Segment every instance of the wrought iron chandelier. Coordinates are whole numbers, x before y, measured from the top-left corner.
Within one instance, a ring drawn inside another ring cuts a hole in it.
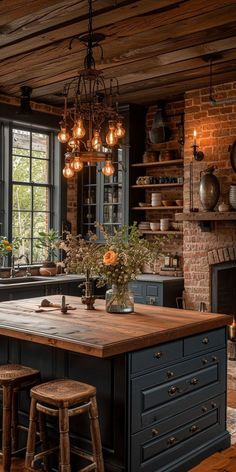
[[[119,140],[125,136],[125,130],[123,124],[123,117],[119,115],[118,108],[118,101],[119,89],[118,82],[116,78],[105,79],[102,70],[97,70],[93,53],[94,48],[99,47],[103,53],[100,41],[104,39],[105,35],[93,32],[92,21],[93,16],[92,7],[92,0],[88,0],[89,10],[88,34],[71,39],[69,50],[74,39],[77,39],[86,46],[87,52],[84,61],[84,68],[77,77],[73,78],[69,83],[65,85],[63,93],[64,99],[64,108],[63,115],[58,136],[60,142],[67,145],[67,149],[65,155],[65,166],[63,170],[63,174],[65,178],[70,178],[74,176],[75,172],[82,171],[84,161],[90,165],[95,165],[99,162],[105,161],[105,165],[102,169],[103,174],[109,176],[114,173],[114,167],[112,164],[112,149],[117,145]]]

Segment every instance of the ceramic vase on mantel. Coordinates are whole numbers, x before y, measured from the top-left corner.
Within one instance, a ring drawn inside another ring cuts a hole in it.
[[[105,299],[106,301],[106,310],[108,313],[125,314],[132,313],[134,310],[134,300],[132,292],[128,289],[128,284],[122,284],[116,285],[114,284],[110,289],[106,291]]]
[[[205,212],[206,211],[213,211],[219,199],[220,193],[220,186],[219,182],[217,178],[213,173],[216,168],[212,166],[201,172],[199,192],[200,201]]]

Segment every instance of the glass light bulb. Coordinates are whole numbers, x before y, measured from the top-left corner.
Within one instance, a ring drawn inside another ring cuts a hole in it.
[[[105,166],[102,168],[102,172],[104,175],[108,177],[114,174],[115,170],[114,166],[112,164],[111,160],[106,160]]]
[[[124,137],[126,132],[123,126],[121,121],[118,121],[116,127],[116,135],[118,139],[120,139]]]
[[[94,135],[92,141],[92,148],[97,151],[100,151],[102,144],[102,140],[98,130],[95,129],[94,131]]]
[[[63,176],[67,179],[72,178],[74,175],[74,171],[71,167],[70,162],[65,162],[65,166],[62,172],[63,172]]]
[[[77,142],[75,138],[73,137],[71,137],[68,142],[68,146],[72,148],[75,148],[77,146]]]
[[[83,162],[81,161],[79,156],[78,156],[76,157],[75,157],[72,163],[73,169],[76,172],[78,172],[82,170],[83,168]]]
[[[61,127],[61,129],[57,136],[59,141],[63,144],[67,143],[69,141],[70,137],[70,135],[66,128],[67,127]]]
[[[83,124],[83,121],[80,117],[76,122],[73,128],[73,134],[74,138],[80,139],[84,137],[86,132],[86,131]]]
[[[109,130],[106,136],[106,142],[110,148],[116,145],[118,141],[116,134],[115,126],[113,121],[109,121]]]

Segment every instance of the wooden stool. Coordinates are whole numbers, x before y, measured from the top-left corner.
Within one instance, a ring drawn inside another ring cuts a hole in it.
[[[35,454],[36,425],[37,417],[37,412],[59,417],[60,449],[59,459],[60,457],[59,468],[59,472],[71,472],[70,451],[91,462],[89,465],[80,470],[84,472],[94,470],[98,472],[104,472],[104,468],[100,433],[96,397],[96,387],[76,381],[75,380],[62,380],[56,380],[36,386],[31,389],[31,401],[29,425],[25,467],[25,471],[30,471],[34,470],[34,462],[39,459],[43,458],[59,447],[42,451],[41,453]],[[70,447],[69,430],[69,418],[85,412],[88,412],[90,423],[90,427],[92,443],[92,455],[74,446]],[[57,407],[52,409],[50,406]]]
[[[28,390],[39,381],[40,377],[39,371],[30,367],[16,364],[6,364],[4,365],[0,365],[0,392],[2,392],[2,450],[0,451],[0,455],[3,459],[2,464],[2,468],[3,472],[9,472],[11,465],[11,455],[17,452],[17,441],[18,437],[17,432],[17,428],[27,430],[29,429],[22,425],[18,425],[17,418],[18,411],[17,402],[18,391]]]

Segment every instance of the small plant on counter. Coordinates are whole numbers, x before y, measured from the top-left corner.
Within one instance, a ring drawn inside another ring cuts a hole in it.
[[[13,240],[11,243],[6,236],[1,236],[0,234],[0,265],[2,266],[5,258],[13,254],[14,249],[18,249],[21,241],[21,239],[17,238],[13,239]]]
[[[42,249],[45,257],[45,259],[43,263],[43,267],[39,269],[41,275],[56,275],[56,269],[55,259],[57,258],[58,248],[59,243],[60,239],[58,232],[52,228],[47,232],[42,231],[38,233],[38,239],[35,245],[38,249]]]

